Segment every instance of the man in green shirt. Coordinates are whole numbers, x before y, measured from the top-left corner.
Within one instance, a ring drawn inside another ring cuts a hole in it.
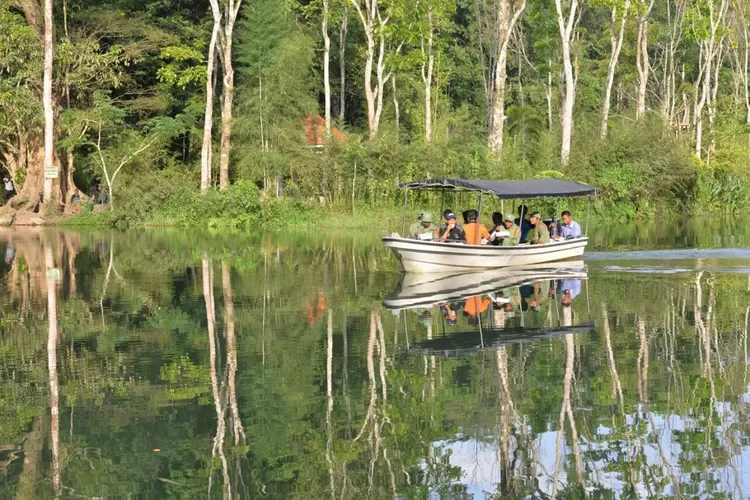
[[[527,238],[531,244],[546,244],[550,242],[550,236],[548,228],[541,219],[541,215],[538,211],[531,215],[530,220],[531,224],[534,225],[534,229],[530,232],[530,236]]]
[[[433,226],[433,216],[431,212],[426,212],[426,211],[419,214],[418,221],[410,226],[409,231],[410,238],[422,240],[432,240],[435,236],[435,229]]]
[[[502,246],[516,246],[519,244],[521,237],[521,231],[519,227],[515,224],[514,219],[512,214],[505,214],[503,220],[503,224],[505,228],[508,233],[508,236],[496,236],[502,239]],[[490,237],[495,236],[494,234]]]

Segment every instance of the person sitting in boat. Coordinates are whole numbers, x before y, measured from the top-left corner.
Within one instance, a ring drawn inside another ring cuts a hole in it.
[[[507,232],[503,223],[504,216],[499,212],[493,212],[492,217],[493,223],[492,230],[490,233],[489,243],[493,245],[500,245],[502,241],[499,235],[503,233]]]
[[[569,239],[578,238],[582,237],[582,233],[580,225],[575,221],[572,218],[570,211],[563,211],[561,215],[562,223],[561,228],[561,239]]]
[[[466,235],[462,227],[456,224],[456,215],[452,212],[450,212],[445,215],[446,224],[440,228],[439,241],[443,242],[458,243],[466,243]]]
[[[540,212],[535,212],[530,216],[530,221],[534,226],[533,230],[529,232],[527,238],[531,244],[545,244],[550,242],[550,236],[546,224],[542,221]]]
[[[533,229],[533,225],[527,218],[529,214],[529,211],[526,205],[521,204],[518,208],[518,218],[515,219],[514,222],[520,228],[521,232],[521,236],[520,243],[526,243],[527,241],[529,231]]]
[[[433,225],[434,220],[431,212],[425,211],[419,214],[417,222],[416,222],[410,226],[409,231],[410,238],[421,240],[432,240],[435,236],[435,231]]]
[[[484,244],[489,240],[490,235],[485,226],[477,221],[478,217],[478,211],[474,210],[468,210],[466,213],[467,224],[463,227],[466,237],[466,242],[473,245]]]
[[[520,243],[521,235],[521,230],[514,222],[512,214],[506,214],[503,218],[503,224],[504,230],[500,230],[496,227],[489,239],[494,245],[509,246],[515,246]]]
[[[454,214],[454,218],[455,216],[454,212],[450,209],[447,209],[443,211],[442,215],[445,220],[445,221],[438,229],[438,235],[442,235],[445,231],[447,227],[448,223],[448,217],[447,219],[448,214]],[[457,226],[459,229],[463,229],[462,225],[458,224]]]

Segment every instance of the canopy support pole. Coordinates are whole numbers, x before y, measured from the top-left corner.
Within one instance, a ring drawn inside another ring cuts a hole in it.
[[[405,188],[404,193],[404,207],[402,223],[402,229],[401,236],[406,238],[405,234],[406,228],[406,214],[407,210],[408,192],[408,188]]]
[[[482,195],[485,194],[480,191],[479,194],[479,212],[477,215],[477,224],[479,224],[479,222],[482,217]],[[477,234],[479,234],[478,231]]]
[[[444,210],[445,210],[445,189],[442,189],[441,192],[441,207],[440,212],[439,219],[442,218]]]
[[[587,199],[587,215],[586,220],[585,235],[587,238],[588,234],[588,230],[590,214],[590,196],[588,196]]]

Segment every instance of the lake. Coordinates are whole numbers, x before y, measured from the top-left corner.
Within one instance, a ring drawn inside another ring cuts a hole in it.
[[[404,276],[376,237],[337,235],[243,235],[167,230],[111,232],[0,228],[0,305],[0,498],[100,497],[113,498],[363,498],[662,497],[747,497],[750,492],[750,394],[747,365],[750,304],[750,233],[740,221],[690,221],[647,225],[608,225],[595,229],[585,261],[512,274],[503,271],[441,282]]]

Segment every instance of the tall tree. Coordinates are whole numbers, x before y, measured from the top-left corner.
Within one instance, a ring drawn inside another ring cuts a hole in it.
[[[610,56],[607,71],[602,116],[602,121],[600,134],[602,138],[606,138],[608,131],[608,124],[611,102],[611,95],[614,78],[617,65],[623,42],[626,23],[631,4],[630,0],[621,1],[613,0],[606,3],[610,10],[611,14],[609,29],[610,39]]]
[[[505,98],[507,74],[507,60],[508,46],[515,26],[526,6],[526,0],[497,0],[497,19],[496,23],[497,57],[495,62],[492,97],[491,102],[492,117],[489,138],[489,146],[491,151],[497,154],[502,150],[504,125],[506,120],[505,109]]]
[[[328,25],[330,13],[329,4],[329,0],[322,0],[322,18],[321,29],[323,37],[324,46],[323,59],[324,100],[325,128],[326,140],[329,140],[331,136],[331,97],[330,74],[330,54],[331,42],[328,30]]]
[[[648,39],[649,17],[654,4],[654,0],[639,0],[639,12],[637,26],[636,55],[636,65],[638,73],[638,84],[636,94],[636,119],[641,119],[645,116],[646,104],[646,92],[651,69],[648,50]]]
[[[348,29],[348,8],[345,2],[342,7],[342,17],[339,29],[339,76],[340,80],[339,99],[339,120],[340,124],[343,124],[345,119],[346,95],[346,41]]]
[[[217,41],[221,27],[221,16],[217,0],[210,0],[211,9],[213,14],[213,25],[211,37],[209,44],[206,68],[206,99],[204,117],[203,138],[201,152],[201,192],[205,193],[209,189],[211,181],[213,140],[212,142],[214,93],[215,89],[215,79],[214,75],[216,68],[215,58]]]
[[[391,19],[391,17],[386,8],[379,0],[350,0],[357,13],[362,25],[366,39],[366,54],[364,76],[364,88],[367,107],[368,126],[370,138],[377,135],[383,108],[383,100],[384,88],[390,77],[390,72],[386,74],[385,67],[386,45],[386,27]],[[374,69],[376,81],[373,85],[373,71]],[[377,44],[377,61],[375,60],[376,54],[376,42]]]
[[[578,0],[567,0],[565,7],[562,0],[555,0],[558,24],[561,41],[561,48],[563,61],[564,89],[561,118],[561,132],[562,136],[561,153],[561,160],[564,165],[568,165],[571,148],[571,140],[573,124],[573,112],[576,90],[576,80],[574,76],[571,55],[571,44],[573,32],[578,19],[576,12],[578,8]]]
[[[229,165],[231,145],[234,89],[233,40],[234,28],[242,0],[227,0],[224,6],[223,18],[224,24],[223,28],[220,32],[220,56],[223,72],[221,127],[220,152],[220,172],[219,187],[223,190],[229,186]]]
[[[694,105],[695,133],[695,153],[698,158],[702,159],[703,141],[703,115],[704,109],[707,105],[711,106],[710,100],[714,94],[712,82],[716,68],[713,67],[722,63],[718,56],[722,53],[725,32],[724,24],[729,5],[729,0],[696,0],[688,13],[692,37],[697,41],[699,49],[699,71],[695,86],[696,90]],[[709,119],[713,119],[714,115],[710,114]]]
[[[45,119],[44,140],[44,165],[45,169],[44,192],[44,202],[49,204],[52,200],[53,177],[49,176],[46,170],[56,168],[54,164],[54,114],[52,98],[53,56],[54,45],[53,38],[54,31],[53,18],[53,4],[52,0],[44,0],[44,68],[43,91],[43,102]]]

